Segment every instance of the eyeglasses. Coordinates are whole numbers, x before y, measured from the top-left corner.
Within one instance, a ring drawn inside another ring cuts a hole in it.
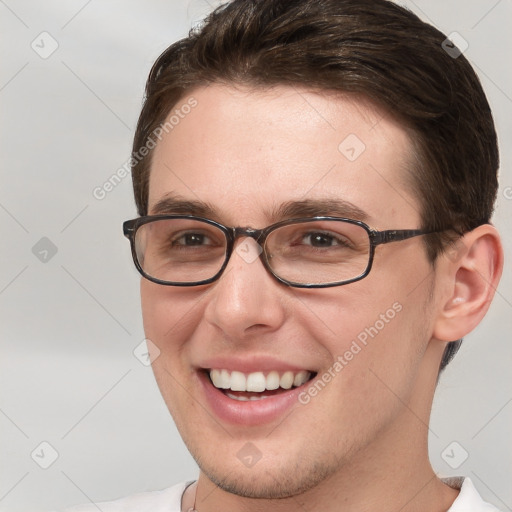
[[[371,271],[376,245],[400,241],[430,233],[420,230],[397,230],[375,231],[361,221],[336,217],[319,217],[292,219],[276,223],[262,229],[227,227],[209,219],[187,215],[157,215],[141,217],[123,222],[124,235],[130,240],[133,259],[136,267],[143,277],[158,284],[177,286],[194,286],[212,283],[221,276],[232,254],[235,242],[239,237],[249,237],[255,240],[261,249],[260,259],[269,273],[280,282],[293,287],[306,288],[319,288],[343,285],[363,279]]]

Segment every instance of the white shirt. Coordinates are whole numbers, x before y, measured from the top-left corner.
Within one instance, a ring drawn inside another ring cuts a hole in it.
[[[189,481],[180,483],[164,490],[140,493],[113,501],[77,506],[66,510],[65,512],[98,512],[98,508],[103,512],[181,512],[181,502],[182,496],[186,488],[193,482]],[[497,508],[483,500],[477,491],[469,478],[465,478],[462,483],[459,494],[447,512],[500,512]],[[452,484],[453,480],[451,479],[450,485],[459,488],[458,486]]]

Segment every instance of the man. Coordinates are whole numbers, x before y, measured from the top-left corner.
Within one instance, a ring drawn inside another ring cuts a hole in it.
[[[147,83],[146,98],[135,136],[132,171],[139,218],[124,224],[137,268],[142,273],[141,290],[144,326],[158,385],[187,447],[200,467],[199,478],[159,492],[143,494],[100,505],[101,510],[294,511],[298,510],[347,511],[376,510],[425,511],[496,510],[479,497],[470,480],[444,481],[436,476],[428,460],[427,440],[430,411],[438,376],[462,340],[485,316],[500,277],[503,261],[499,235],[490,223],[497,186],[498,153],[492,115],[478,80],[470,65],[445,36],[404,9],[385,0],[235,0],[215,12],[199,30],[167,49],[154,65]]]

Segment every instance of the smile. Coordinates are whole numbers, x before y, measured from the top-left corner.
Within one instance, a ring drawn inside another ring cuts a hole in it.
[[[318,374],[318,370],[306,367],[304,363],[293,364],[285,357],[278,359],[264,355],[258,355],[243,358],[231,356],[227,357],[219,356],[202,362],[195,367],[199,386],[199,392],[205,399],[205,405],[216,419],[228,424],[244,426],[260,426],[283,420],[289,409],[300,404],[299,395]]]

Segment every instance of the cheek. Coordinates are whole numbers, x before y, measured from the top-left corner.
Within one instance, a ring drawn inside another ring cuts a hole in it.
[[[161,351],[163,347],[161,343],[168,321],[168,315],[172,316],[172,310],[163,295],[163,290],[159,289],[157,284],[152,283],[142,278],[140,287],[141,293],[141,303],[144,331],[147,338],[157,345]]]
[[[393,330],[399,322],[403,309],[404,300],[396,286],[389,283],[379,288],[377,281],[368,279],[349,284],[345,287],[325,289],[320,292],[301,299],[305,310],[297,312],[299,317],[306,319],[310,333],[321,343],[327,346],[332,356],[339,355],[350,348],[352,342],[357,341],[362,347],[370,346],[370,341],[374,339],[386,338],[386,334]]]
[[[308,331],[327,351],[332,362],[331,373],[344,375],[343,379],[336,379],[339,385],[349,389],[351,394],[378,396],[385,387],[379,379],[383,380],[391,389],[406,389],[413,377],[430,338],[428,314],[428,293],[425,285],[411,292],[406,271],[397,280],[379,280],[377,271],[375,277],[348,285],[346,289],[324,289],[322,295],[311,296],[304,303],[314,314],[308,318]]]
[[[141,302],[144,330],[146,337],[154,343],[163,354],[180,351],[201,316],[200,312],[202,305],[201,297],[196,290],[191,290],[164,286],[153,283],[145,279],[141,279]]]
[[[187,341],[190,337],[201,315],[198,311],[200,307],[200,301],[195,297],[188,296],[194,293],[186,289],[162,286],[142,278],[140,287],[142,312],[145,336],[158,348],[154,352],[159,354],[153,359],[152,368],[157,384],[170,412],[174,419],[179,421],[174,412],[186,410],[190,405],[187,394],[183,395],[181,386],[190,380],[190,368],[186,363],[185,350]]]

